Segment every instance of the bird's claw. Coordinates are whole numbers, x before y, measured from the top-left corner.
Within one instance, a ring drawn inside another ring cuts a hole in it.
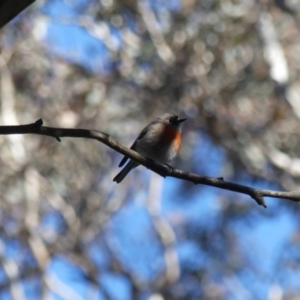
[[[172,172],[172,174],[175,169],[174,167],[168,164],[165,164],[170,170]]]
[[[148,157],[145,158],[149,161],[148,162],[152,163],[156,163],[154,162],[156,161]],[[147,169],[148,169],[148,168],[147,167]]]
[[[146,159],[150,162],[153,163],[155,163],[155,160],[152,159],[147,157]]]

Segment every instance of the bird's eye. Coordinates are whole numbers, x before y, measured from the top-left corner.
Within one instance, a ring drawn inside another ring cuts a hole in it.
[[[170,123],[176,123],[178,120],[178,116],[172,116],[169,120]]]

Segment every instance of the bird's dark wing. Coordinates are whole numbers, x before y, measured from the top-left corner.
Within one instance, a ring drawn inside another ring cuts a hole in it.
[[[138,141],[143,138],[148,131],[149,126],[148,128],[148,126],[144,128],[139,135],[133,144],[130,148],[130,149],[135,150],[135,146],[137,142]],[[127,156],[124,156],[119,165],[119,167],[121,167],[127,162],[128,158]]]

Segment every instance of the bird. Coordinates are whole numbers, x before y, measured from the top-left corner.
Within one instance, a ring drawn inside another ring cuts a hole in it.
[[[160,164],[166,164],[172,160],[177,154],[181,145],[181,131],[182,123],[187,119],[183,118],[179,118],[178,115],[171,113],[165,113],[148,124],[141,132],[130,148],[131,149],[137,152],[146,158],[150,159]],[[112,180],[119,184],[127,175],[130,171],[139,165],[139,163],[131,159],[119,173]],[[120,168],[126,163],[129,158],[130,157],[124,156],[119,165]]]

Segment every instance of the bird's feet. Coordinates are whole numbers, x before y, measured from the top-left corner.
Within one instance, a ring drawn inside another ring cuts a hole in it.
[[[152,163],[156,163],[154,162],[156,161],[148,157],[145,158],[149,161],[148,162]],[[148,169],[148,168],[147,167],[147,169]]]
[[[165,164],[170,170],[172,172],[172,174],[175,169],[174,167],[168,164]]]
[[[152,159],[148,157],[146,158],[149,162],[154,163],[155,163],[155,160]]]

